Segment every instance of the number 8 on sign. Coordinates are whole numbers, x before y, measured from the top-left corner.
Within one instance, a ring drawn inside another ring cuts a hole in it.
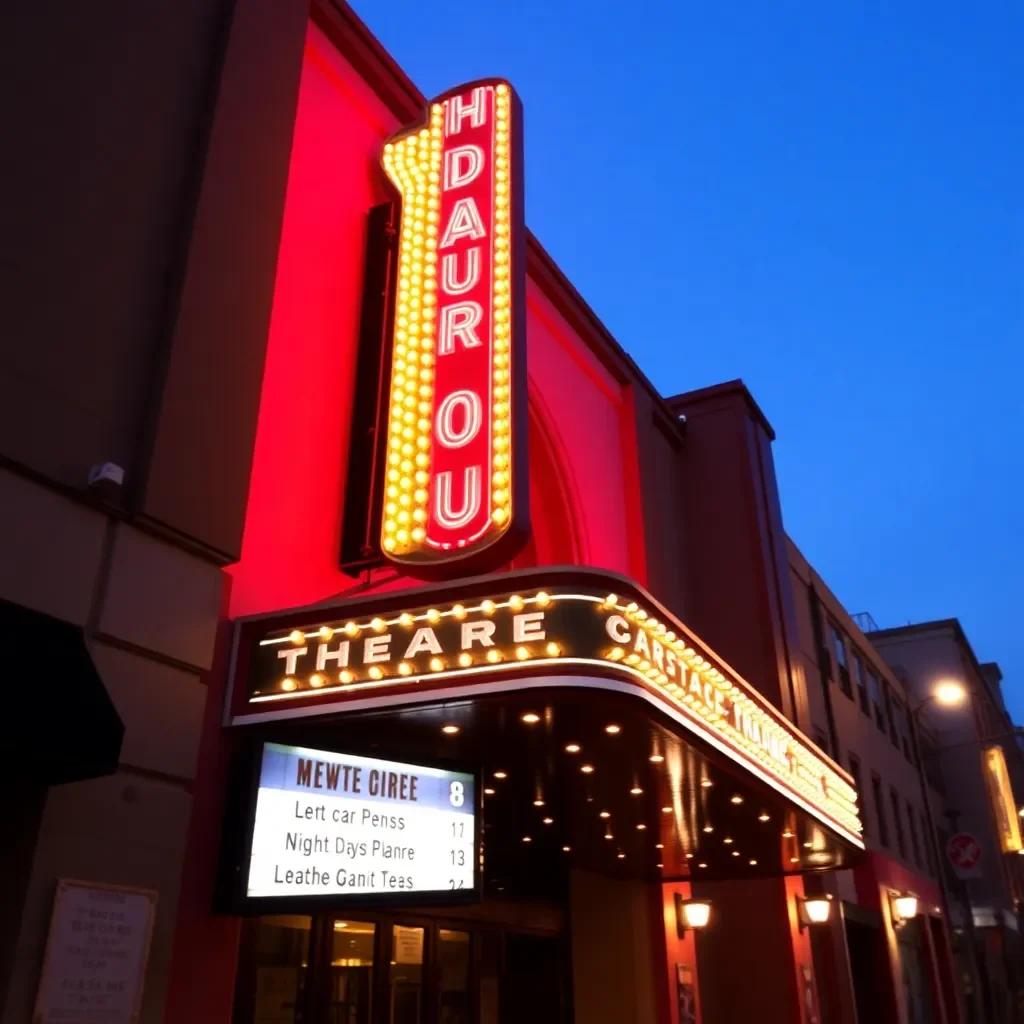
[[[458,781],[454,781],[450,783],[450,802],[453,807],[459,807],[463,806],[465,798],[464,793],[464,786],[462,782]]]

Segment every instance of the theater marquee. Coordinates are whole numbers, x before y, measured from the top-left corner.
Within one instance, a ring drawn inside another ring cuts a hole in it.
[[[243,622],[236,643],[233,721],[329,714],[387,704],[415,703],[446,696],[535,685],[586,685],[602,686],[602,680],[623,680],[703,740],[787,795],[851,841],[861,845],[856,791],[824,755],[749,685],[640,588],[620,578],[594,572],[551,569],[523,573],[518,591],[501,586],[502,578],[479,579],[445,588],[454,598],[425,603],[408,593],[372,599],[373,609],[359,615],[354,601],[331,613],[293,613],[285,619]]]
[[[403,131],[384,146],[383,167],[400,196],[401,212],[392,326],[386,461],[380,546],[385,558],[421,576],[442,575],[446,566],[492,568],[509,561],[528,534],[528,485],[526,472],[525,295],[521,105],[507,82],[488,79],[462,86],[429,103],[423,124]]]

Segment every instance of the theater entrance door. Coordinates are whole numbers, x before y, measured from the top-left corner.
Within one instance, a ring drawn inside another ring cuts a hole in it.
[[[561,1024],[570,1020],[567,961],[563,939],[444,919],[397,914],[352,914],[320,916],[278,915],[250,919],[244,925],[236,987],[233,1024],[511,1024],[529,1017],[531,1024]]]

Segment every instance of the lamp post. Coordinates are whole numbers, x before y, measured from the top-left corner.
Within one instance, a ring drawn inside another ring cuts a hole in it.
[[[933,816],[919,737],[920,715],[924,708],[933,703],[949,708],[959,706],[967,700],[967,689],[955,681],[944,681],[936,685],[931,694],[913,708],[908,716],[923,805],[931,843],[948,939],[950,944],[949,955],[952,956],[952,930],[950,910],[950,898],[945,873],[944,851],[939,847],[938,834]],[[968,902],[965,911],[965,924],[969,938],[969,944],[972,973],[977,975],[974,959],[974,944],[972,912]],[[963,1015],[962,999],[958,1014]],[[955,989],[959,998],[960,990],[956,985]]]

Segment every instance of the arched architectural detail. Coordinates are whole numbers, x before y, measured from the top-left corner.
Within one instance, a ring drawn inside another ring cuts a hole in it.
[[[536,388],[531,388],[529,398],[529,455],[531,539],[512,565],[515,569],[552,564],[588,564],[589,547],[582,512],[582,506],[572,474],[568,469],[569,463],[554,427],[554,422]]]

